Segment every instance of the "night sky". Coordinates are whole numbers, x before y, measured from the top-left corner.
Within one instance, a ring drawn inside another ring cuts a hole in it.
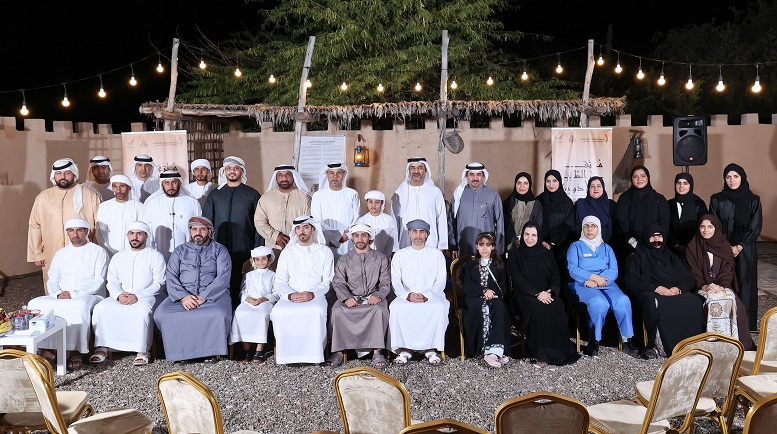
[[[223,40],[233,31],[257,29],[259,21],[258,12],[264,4],[239,0],[203,1],[153,1],[108,2],[90,0],[66,2],[3,1],[4,26],[0,26],[0,38],[4,45],[0,71],[0,116],[18,116],[23,96],[17,90],[56,85],[50,88],[25,91],[29,118],[38,118],[114,124],[114,132],[128,131],[129,123],[148,121],[137,110],[142,102],[166,99],[169,86],[169,60],[162,58],[166,69],[164,75],[154,71],[158,61],[156,49],[169,58],[172,39],[177,36],[190,45],[200,46],[197,27],[213,41]],[[584,46],[589,38],[604,42],[608,25],[613,24],[615,49],[639,55],[650,55],[654,33],[686,24],[729,20],[733,15],[724,1],[679,1],[627,2],[620,1],[576,2],[545,0],[536,2],[516,1],[521,9],[502,16],[509,29],[554,36],[554,42],[537,42],[508,49],[551,53]],[[134,64],[135,75],[140,84],[134,88],[129,85],[130,70],[127,65],[149,55],[148,59]],[[60,105],[64,92],[61,82],[68,82],[67,93],[72,105],[67,110]],[[97,96],[100,72],[108,96],[104,100]],[[178,60],[191,59],[191,54],[183,53]],[[119,67],[117,72],[105,73]],[[568,78],[579,81],[583,78]]]

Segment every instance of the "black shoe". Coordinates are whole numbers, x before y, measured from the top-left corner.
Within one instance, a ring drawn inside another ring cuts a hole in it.
[[[639,351],[637,347],[633,345],[631,339],[630,339],[625,342],[622,343],[622,351],[627,354],[633,357],[635,357],[639,356]]]
[[[590,357],[594,357],[599,355],[599,350],[600,346],[599,341],[591,340],[593,341],[589,341],[587,345],[583,351],[584,354]]]
[[[641,355],[641,358],[647,360],[653,359],[657,359],[659,356],[658,352],[655,346],[650,346],[646,348],[645,349]]]

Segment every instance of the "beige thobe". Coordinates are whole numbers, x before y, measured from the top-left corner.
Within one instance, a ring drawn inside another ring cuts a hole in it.
[[[262,195],[259,201],[254,217],[254,221],[257,231],[266,241],[266,245],[279,249],[282,248],[274,243],[280,233],[289,236],[295,218],[301,215],[309,215],[311,207],[311,196],[299,189],[295,189],[288,193],[283,193],[277,189],[273,189]]]

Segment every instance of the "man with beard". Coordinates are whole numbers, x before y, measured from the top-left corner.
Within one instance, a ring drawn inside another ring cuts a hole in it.
[[[391,280],[396,297],[390,304],[389,328],[391,339],[391,350],[398,355],[394,362],[398,365],[405,365],[412,357],[412,351],[422,351],[429,365],[438,365],[442,362],[436,350],[443,351],[445,333],[448,323],[449,303],[444,294],[446,282],[446,263],[443,255],[437,248],[426,246],[426,241],[429,236],[430,225],[422,220],[414,220],[407,223],[408,234],[412,241],[411,245],[398,251],[394,256],[391,263]]]
[[[49,179],[53,186],[41,192],[35,199],[29,220],[27,262],[34,262],[38,267],[43,267],[44,289],[47,287],[45,283],[48,279],[50,263],[56,251],[66,245],[66,238],[62,228],[65,222],[70,218],[79,217],[87,221],[90,229],[94,227],[100,199],[95,192],[76,183],[79,173],[77,166],[71,158],[62,158],[53,163]]]
[[[334,272],[333,265],[333,255],[330,249],[326,247],[320,225],[312,216],[302,215],[293,220],[292,237],[279,258],[273,291],[280,299],[273,308],[271,314],[277,345],[276,364],[305,363],[320,363],[324,361],[323,351],[327,338],[327,312],[328,304],[325,297],[330,288]]]
[[[211,173],[211,167],[210,162],[206,159],[196,159],[191,164],[191,170],[195,181],[188,184],[186,188],[193,197],[199,201],[201,206],[204,207],[208,195],[216,186],[210,181]]]
[[[386,358],[381,352],[386,346],[389,314],[386,298],[391,290],[391,279],[388,259],[383,253],[371,248],[372,238],[372,228],[364,224],[355,224],[348,229],[355,249],[342,256],[336,265],[333,286],[337,299],[331,310],[331,344],[332,354],[326,363],[335,369],[343,363],[343,350],[352,349],[358,350],[360,356],[372,351],[372,367],[380,369],[386,367]]]
[[[200,359],[207,363],[215,362],[218,356],[227,354],[227,340],[232,319],[232,312],[229,294],[229,283],[231,264],[229,254],[224,246],[212,240],[213,226],[209,219],[202,217],[193,217],[187,220],[191,240],[177,247],[168,261],[166,273],[166,287],[168,296],[157,308],[154,313],[154,320],[162,335],[166,360],[179,362]]]
[[[133,173],[130,177],[132,182],[132,199],[137,200],[143,203],[155,192],[159,189],[159,184],[157,179],[158,171],[157,166],[153,163],[153,158],[145,154],[141,154],[134,157],[135,163]]]
[[[448,221],[449,245],[454,259],[460,255],[473,255],[476,251],[476,239],[480,233],[492,232],[496,235],[495,246],[497,251],[500,255],[504,253],[504,230],[503,211],[501,199],[497,192],[486,185],[489,175],[484,165],[477,162],[473,162],[466,165],[462,173],[462,183],[455,189],[451,202],[450,216]]]
[[[328,247],[333,251],[335,263],[337,263],[339,257],[348,252],[353,246],[349,242],[348,228],[358,219],[360,205],[357,191],[346,186],[348,171],[347,167],[340,162],[330,162],[322,169],[319,179],[319,190],[314,193],[311,204],[311,215],[321,224]]]
[[[412,245],[406,226],[408,222],[419,219],[428,223],[430,227],[426,244],[429,247],[444,250],[448,249],[448,229],[445,202],[441,192],[431,180],[431,170],[425,158],[415,157],[407,160],[406,177],[397,189],[392,199],[392,212],[396,218],[399,237],[399,249]]]
[[[28,303],[29,308],[43,312],[54,311],[67,322],[66,333],[66,350],[74,352],[69,365],[70,369],[80,369],[83,354],[88,354],[92,308],[105,296],[105,280],[108,264],[108,257],[104,249],[88,240],[89,223],[81,218],[72,218],[67,220],[63,226],[70,243],[58,251],[51,262],[48,283],[48,295],[35,298]],[[56,348],[55,341],[51,336],[39,344],[39,348]]]
[[[143,207],[139,220],[148,224],[152,232],[153,247],[163,255],[167,261],[175,248],[185,243],[188,235],[188,222],[191,217],[202,215],[199,202],[190,195],[187,190],[181,188],[181,175],[176,171],[164,171],[160,177],[161,188],[148,198]]]
[[[111,257],[117,252],[130,248],[127,236],[127,229],[129,224],[138,220],[143,204],[135,200],[130,199],[132,184],[129,178],[124,175],[114,175],[110,179],[114,197],[100,204],[97,214],[97,231],[96,242],[105,249]]]
[[[215,240],[226,247],[230,253],[232,264],[232,270],[230,282],[230,293],[234,309],[239,305],[243,263],[249,259],[251,250],[265,243],[254,226],[254,217],[260,196],[256,190],[246,184],[247,178],[246,169],[244,161],[238,157],[231,156],[224,159],[223,165],[219,172],[219,186],[209,194],[206,200],[202,215],[213,222],[215,231],[214,236]]]
[[[255,225],[259,234],[265,239],[268,246],[274,245],[274,248],[283,249],[289,241],[294,217],[302,214],[306,215],[310,213],[311,198],[307,186],[293,166],[289,165],[281,165],[276,167],[266,192],[260,199],[254,217]]]
[[[88,179],[84,184],[86,187],[91,189],[96,192],[101,199],[101,201],[105,201],[114,197],[110,180],[113,171],[110,161],[110,159],[104,156],[96,156],[90,160],[90,171],[88,175]]]
[[[148,364],[153,332],[153,309],[156,303],[156,296],[160,293],[165,281],[165,264],[163,256],[159,252],[147,247],[150,230],[146,224],[139,221],[128,223],[126,237],[130,246],[130,250],[124,250],[114,255],[108,267],[107,288],[109,295],[95,306],[92,317],[92,324],[94,328],[96,348],[89,360],[92,363],[101,363],[106,359],[109,350],[120,351],[130,351],[138,353],[133,363],[136,367]]]

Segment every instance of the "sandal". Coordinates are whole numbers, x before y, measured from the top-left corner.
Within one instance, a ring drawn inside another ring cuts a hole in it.
[[[67,364],[67,369],[71,371],[73,371],[81,369],[83,365],[83,361],[82,357],[79,353],[78,355],[74,355],[69,358]]]
[[[428,364],[434,366],[438,366],[440,365],[442,361],[439,355],[434,351],[430,351],[424,354]]]
[[[214,364],[218,362],[219,361],[218,356],[213,356],[211,357],[205,358],[202,362],[202,363],[209,364]]]
[[[340,367],[343,363],[343,355],[339,353],[335,352],[330,355],[330,357],[325,361],[326,366],[333,368],[337,368]]]
[[[251,361],[254,364],[258,364],[263,363],[266,359],[266,355],[264,351],[262,350],[257,350],[254,355]]]
[[[387,366],[387,362],[386,357],[379,353],[375,354],[373,354],[372,358],[371,367],[375,368],[376,369],[383,369]]]
[[[503,366],[500,362],[500,357],[495,354],[491,353],[489,353],[484,356],[484,361],[490,366],[496,368],[500,368]]]
[[[89,362],[93,364],[97,364],[101,363],[105,361],[107,357],[107,348],[103,347],[98,347],[94,352],[89,359]]]
[[[510,362],[510,358],[508,356],[504,355],[499,358],[499,363],[504,366]]]
[[[149,362],[149,357],[147,354],[143,353],[138,353],[135,358],[133,362],[133,366],[144,366],[148,364]]]
[[[412,354],[407,352],[400,352],[396,357],[394,360],[394,364],[398,366],[403,366],[407,365],[409,361],[412,357]]]

